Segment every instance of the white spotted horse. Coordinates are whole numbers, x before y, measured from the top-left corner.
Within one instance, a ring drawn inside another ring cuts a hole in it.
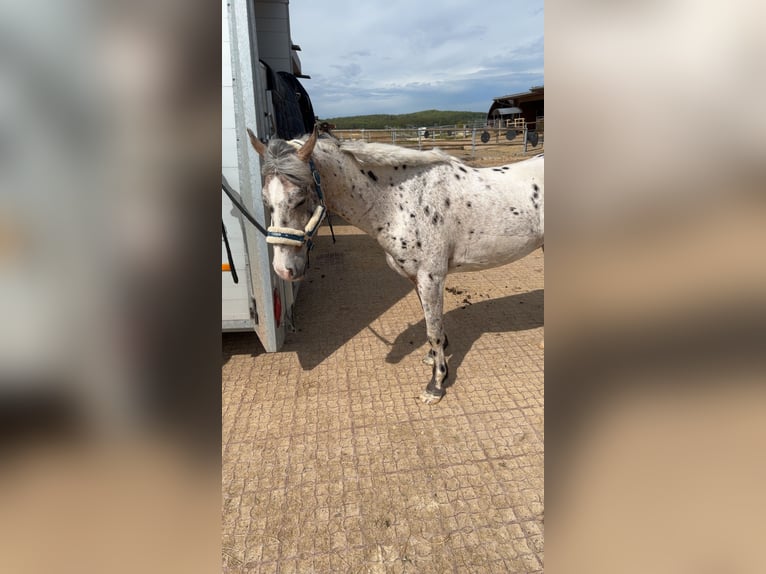
[[[425,362],[432,364],[432,377],[420,398],[427,404],[437,403],[444,395],[448,369],[444,351],[448,343],[443,326],[443,299],[446,275],[452,271],[475,271],[505,264],[521,258],[544,244],[544,157],[540,155],[514,164],[488,168],[472,168],[439,150],[417,151],[386,144],[339,141],[331,137],[319,137],[317,127],[310,136],[291,142],[273,138],[265,145],[248,130],[252,144],[262,159],[263,199],[272,216],[267,241],[274,246],[273,269],[284,280],[297,281],[304,277],[312,238],[329,209],[373,237],[385,251],[388,265],[413,283],[423,308],[430,350]]]

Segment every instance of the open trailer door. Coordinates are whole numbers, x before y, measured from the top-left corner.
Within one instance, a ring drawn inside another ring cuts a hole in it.
[[[247,0],[222,0],[222,171],[224,180],[257,222],[264,228],[268,227],[268,221],[261,198],[262,183],[260,158],[250,144],[246,131],[251,128],[258,137],[265,140],[274,135],[283,135],[279,125],[284,114],[275,112],[272,96],[276,74],[300,74],[299,63],[289,32],[288,0],[266,2]],[[255,331],[267,352],[277,351],[284,342],[286,328],[292,324],[292,310],[296,286],[279,278],[271,268],[271,247],[256,227],[246,220],[228,197],[222,191],[222,217],[227,243],[222,242],[222,331]],[[298,131],[306,131],[301,120]],[[265,30],[259,39],[258,30]]]

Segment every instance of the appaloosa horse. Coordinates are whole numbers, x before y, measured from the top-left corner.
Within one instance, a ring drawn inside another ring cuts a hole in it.
[[[273,269],[284,280],[295,281],[303,278],[312,237],[329,209],[376,239],[386,253],[388,266],[414,284],[423,308],[430,350],[426,361],[432,364],[432,378],[420,397],[426,404],[437,403],[444,395],[448,369],[444,353],[447,341],[443,326],[443,298],[446,275],[452,271],[471,271],[489,268],[517,260],[543,245],[544,219],[544,160],[542,155],[510,165],[490,168],[472,168],[439,150],[417,151],[391,145],[359,142],[340,142],[333,138],[319,138],[316,127],[310,138],[291,142],[273,138],[266,146],[248,130],[252,144],[262,159],[263,199],[272,216],[267,240],[274,245]]]

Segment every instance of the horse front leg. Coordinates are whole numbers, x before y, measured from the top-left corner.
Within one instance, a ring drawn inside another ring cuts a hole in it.
[[[423,363],[424,363],[432,367],[435,363],[435,352],[433,348],[430,348],[426,355],[423,359]],[[412,279],[413,284],[416,288],[416,293],[422,308],[423,302],[420,294],[417,289],[417,283],[416,279]],[[445,332],[443,347],[445,352],[449,345],[447,336]]]
[[[426,355],[423,359],[423,363],[431,366],[435,364],[435,352],[433,349],[429,349],[428,353]],[[445,332],[444,337],[443,350],[446,352],[449,345],[448,338]]]
[[[432,366],[432,378],[421,395],[421,400],[427,404],[435,404],[445,395],[445,385],[448,375],[448,369],[445,357],[446,338],[443,326],[443,303],[445,276],[426,272],[419,272],[416,279],[416,287],[424,313],[428,340],[431,347],[429,354],[433,361]]]

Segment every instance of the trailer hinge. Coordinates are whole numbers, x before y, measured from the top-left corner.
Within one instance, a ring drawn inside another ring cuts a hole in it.
[[[259,320],[257,311],[257,307],[255,298],[251,298],[250,312],[250,316],[253,321],[254,321],[256,325],[259,324]]]

